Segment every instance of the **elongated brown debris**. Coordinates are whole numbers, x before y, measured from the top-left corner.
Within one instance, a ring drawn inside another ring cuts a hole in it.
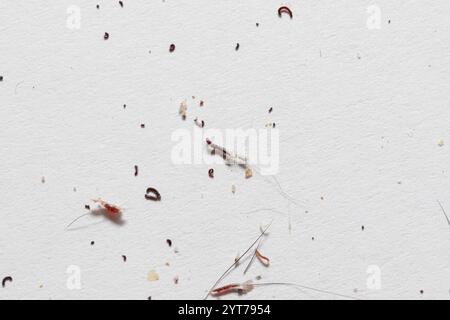
[[[283,286],[290,286],[317,292],[338,297],[355,300],[359,300],[354,297],[333,292],[319,289],[295,283],[283,282],[254,283],[252,280],[248,280],[242,283],[234,283],[223,286],[215,289],[210,292],[212,296],[216,297],[232,293],[237,293],[241,295],[246,294],[253,290],[256,286],[268,286],[272,285]],[[261,279],[261,276],[256,277],[257,280]]]
[[[217,153],[224,159],[227,164],[236,164],[244,168],[245,168],[245,175],[247,179],[253,175],[252,169],[249,167],[247,158],[237,155],[235,155],[231,153],[224,148],[214,143],[208,138],[206,138],[206,143],[210,150],[211,150],[211,154],[215,154]]]
[[[261,254],[259,250],[257,249],[256,248],[255,254],[258,259],[263,265],[267,267],[269,266],[270,262],[269,258],[268,258]]]
[[[138,176],[138,167],[136,164],[134,167],[135,173],[134,171],[134,176]]]
[[[159,201],[161,200],[161,196],[159,192],[154,188],[152,187],[147,188],[145,198],[145,199],[155,201]]]
[[[252,280],[249,280],[243,283],[235,283],[223,286],[215,289],[211,291],[211,295],[216,297],[234,292],[236,292],[239,294],[246,294],[252,290],[254,288]]]
[[[214,178],[214,168],[213,170],[212,168],[208,170],[208,175],[210,178]]]
[[[3,278],[2,283],[2,284],[3,289],[6,285],[6,282],[12,282],[13,280],[14,279],[10,276],[7,276]]]

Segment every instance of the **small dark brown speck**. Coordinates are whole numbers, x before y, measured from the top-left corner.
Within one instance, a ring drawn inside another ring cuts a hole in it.
[[[109,33],[105,32],[104,35],[104,40],[108,40],[109,38]]]
[[[235,49],[235,51],[238,51],[240,46],[239,42],[238,44],[237,42]]]
[[[119,1],[120,6],[123,8],[123,2],[121,1]]]
[[[3,80],[3,76],[0,76],[0,82],[4,81]]]
[[[214,168],[213,170],[212,168],[208,170],[208,175],[210,178],[214,178]]]
[[[169,52],[174,52],[175,50],[175,45],[173,44],[171,44],[169,48]]]
[[[173,246],[172,245],[172,241],[170,239],[166,239],[166,241],[169,247]]]
[[[269,111],[267,112],[271,113],[273,111],[273,107],[270,107]]]
[[[141,128],[145,128],[145,124],[141,124],[140,126]]]
[[[201,106],[199,107],[203,107],[204,106],[204,102],[205,101],[201,100],[199,105]]]
[[[85,209],[90,210],[90,206],[89,205],[85,205]]]
[[[420,290],[420,294],[423,294],[425,292],[422,290]]]
[[[92,246],[96,243],[93,241],[90,242],[91,246]]]
[[[96,7],[98,9],[101,7],[97,4]]]
[[[363,224],[361,227],[362,232],[363,231],[364,231],[365,228]]]
[[[256,23],[256,27],[259,27],[259,23]]]
[[[122,255],[123,262],[126,262],[127,260],[127,259],[126,255]]]
[[[134,169],[135,169],[134,176],[138,176],[138,166],[136,165],[135,164]]]

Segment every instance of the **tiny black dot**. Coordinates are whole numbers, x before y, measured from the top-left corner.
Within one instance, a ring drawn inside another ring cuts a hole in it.
[[[94,240],[93,242],[92,240],[91,243],[90,242],[91,246],[95,244]]]
[[[171,44],[169,48],[169,52],[174,52],[175,50],[175,45],[173,44]]]

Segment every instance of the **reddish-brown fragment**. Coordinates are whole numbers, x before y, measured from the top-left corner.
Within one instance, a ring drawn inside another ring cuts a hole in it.
[[[212,296],[220,296],[228,293],[237,291],[240,287],[240,285],[235,283],[233,284],[231,284],[220,287],[212,290],[211,293]]]
[[[107,216],[111,219],[115,220],[119,218],[121,213],[121,209],[118,207],[114,205],[108,203],[100,199],[96,199],[98,200],[93,200],[94,203],[98,203],[99,205],[105,209]]]
[[[283,6],[278,9],[278,14],[281,19],[283,13],[285,13],[289,15],[291,19],[293,18],[293,14],[291,10],[286,6]]]
[[[202,99],[200,102],[200,107],[203,107],[204,106],[204,102]]]

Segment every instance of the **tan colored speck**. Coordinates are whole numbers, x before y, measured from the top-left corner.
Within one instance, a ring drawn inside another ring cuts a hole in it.
[[[253,173],[251,168],[247,167],[245,170],[245,178],[247,179],[251,177],[252,177]]]
[[[147,280],[150,281],[155,281],[159,280],[159,275],[155,272],[157,271],[152,270],[150,271],[149,272],[147,276]]]

